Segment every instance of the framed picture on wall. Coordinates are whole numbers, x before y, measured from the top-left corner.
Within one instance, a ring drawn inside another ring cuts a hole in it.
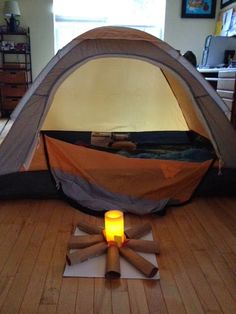
[[[236,0],[221,0],[220,5],[220,7],[221,9],[231,4],[235,3],[236,5]]]
[[[181,17],[184,18],[214,18],[215,16],[216,4],[216,0],[182,0],[182,12]]]

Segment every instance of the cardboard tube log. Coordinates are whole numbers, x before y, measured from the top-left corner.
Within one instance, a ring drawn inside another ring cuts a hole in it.
[[[95,244],[104,241],[104,238],[102,234],[97,234],[93,235],[83,235],[75,236],[77,235],[72,235],[69,240],[68,247],[70,249],[78,249],[87,247]]]
[[[120,263],[119,250],[117,246],[113,245],[112,245],[108,247],[106,258],[106,267],[105,278],[110,279],[115,279],[120,278]]]
[[[148,223],[141,224],[134,227],[132,227],[126,230],[125,231],[126,236],[130,239],[135,239],[140,238],[148,233],[152,230],[151,224],[147,222]]]
[[[78,221],[77,226],[80,230],[85,232],[89,234],[101,234],[103,230],[102,228],[95,225],[83,222],[79,222]]]
[[[138,254],[131,249],[127,247],[122,247],[120,248],[119,248],[121,255],[131,264],[146,276],[150,278],[155,276],[158,270],[158,268],[154,265]]]
[[[134,249],[132,250],[146,253],[152,253],[159,254],[160,252],[158,243],[156,241],[135,239],[128,239],[125,245],[129,248]]]
[[[108,246],[106,242],[101,242],[86,248],[77,250],[71,253],[68,253],[66,257],[66,259],[69,265],[72,265],[83,262],[89,259],[90,258],[101,255],[106,251]]]

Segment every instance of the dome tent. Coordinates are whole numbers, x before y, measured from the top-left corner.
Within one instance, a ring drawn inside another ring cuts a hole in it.
[[[236,147],[235,132],[226,117],[228,109],[222,100],[200,74],[178,52],[162,41],[146,33],[133,29],[118,27],[102,27],[90,31],[76,38],[56,54],[36,79],[13,113],[12,118],[14,122],[9,132],[0,147],[0,175],[5,176],[11,174],[23,174],[22,170],[29,167],[36,150],[40,131],[45,130],[61,131],[114,132],[184,131],[192,131],[208,139],[211,143],[218,157],[226,168],[236,168]],[[107,182],[102,188],[110,189]],[[84,158],[91,153],[86,150]],[[164,203],[169,199],[166,195]],[[80,156],[85,153],[80,151]]]

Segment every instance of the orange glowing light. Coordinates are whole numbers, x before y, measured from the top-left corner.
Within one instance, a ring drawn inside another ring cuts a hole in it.
[[[110,210],[105,213],[105,234],[107,242],[116,242],[119,246],[123,243],[125,238],[124,233],[124,221],[123,212],[122,212],[118,210]]]

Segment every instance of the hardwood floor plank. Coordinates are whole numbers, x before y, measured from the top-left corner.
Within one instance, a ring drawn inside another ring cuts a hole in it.
[[[114,314],[118,314],[122,313],[127,314],[131,313],[129,301],[129,296],[127,292],[124,292],[120,291],[115,293],[112,295],[112,313]]]
[[[234,299],[236,302],[236,277],[234,273],[228,265],[222,255],[216,254],[215,255],[213,251],[213,254],[211,254],[210,258],[213,262],[216,269],[219,275],[219,276],[228,290],[231,294],[231,295]]]
[[[111,280],[112,298],[112,312],[113,314],[117,314],[122,313],[127,314],[131,313],[131,311],[129,301],[129,295],[128,291],[127,280],[125,279],[118,279],[116,280]]]
[[[161,278],[160,285],[168,311],[168,313],[172,314],[179,313],[186,313],[186,312],[181,296],[174,277],[172,274],[172,272],[166,269],[162,266],[161,265],[160,270]],[[161,260],[159,257],[159,261]],[[166,267],[169,268],[169,266]]]
[[[220,277],[231,294],[234,298],[236,295],[236,284],[235,269],[235,265],[232,273],[232,269],[230,266],[230,262],[232,265],[235,260],[235,256],[234,253],[230,252],[221,253],[219,249],[215,246],[213,242],[212,237],[209,236],[205,229],[206,227],[207,229],[206,221],[205,223],[205,227],[201,226],[198,226],[197,236],[200,237],[201,235],[201,248],[202,246],[203,250],[206,250],[210,258],[212,263],[215,267],[218,272],[219,276]],[[188,213],[188,217],[190,218],[190,213]],[[227,259],[223,257],[227,255]],[[186,228],[186,223],[185,225],[185,230]]]
[[[207,219],[210,219],[212,224],[213,224],[217,231],[220,236],[235,254],[236,254],[236,238],[234,234],[232,232],[227,226],[227,221],[220,219],[219,218],[216,213],[218,209],[219,212],[219,206],[215,199],[211,200],[207,199],[206,202],[207,202],[207,206],[205,206],[205,208],[204,215],[205,213]],[[236,228],[234,225],[234,229],[236,233]],[[223,216],[226,217],[224,216],[226,215],[221,215],[221,219]]]
[[[14,245],[21,231],[24,224],[24,222],[22,218],[17,217],[14,223],[5,225],[5,228],[2,228],[2,230],[1,235],[2,235],[0,247],[0,272],[1,272],[10,253],[12,248]]]
[[[11,220],[11,219],[6,222],[4,230],[3,229],[0,231],[2,235],[2,239],[1,237],[2,242],[0,246],[0,272],[2,272],[5,265],[9,265],[9,258],[14,265],[15,261],[13,257],[14,253],[13,249],[16,244],[20,236],[22,242],[22,237],[21,233],[23,228],[24,228],[25,224],[30,224],[31,220],[32,219],[27,220],[28,217],[32,216],[33,218],[36,213],[34,209],[32,210],[28,202],[27,201],[24,205],[21,201],[16,217]],[[7,275],[8,275],[6,271],[4,271],[6,276]],[[29,225],[26,229],[30,229]],[[14,213],[13,216],[14,218]]]
[[[24,313],[28,314],[37,312],[41,297],[43,292],[44,284],[46,279],[47,273],[50,263],[56,240],[58,231],[61,221],[63,210],[59,202],[48,202],[47,206],[53,207],[53,214],[51,217],[45,236],[44,241],[42,245],[36,262],[32,273],[31,278],[29,283],[20,309],[20,313]]]
[[[177,208],[170,213],[166,218],[168,226],[169,231],[179,253],[182,261],[184,265],[186,271],[197,294],[204,310],[204,312],[210,313],[211,312],[218,313],[222,313],[221,309],[202,271],[192,251],[190,246],[186,242],[184,235],[181,230],[182,224],[186,223],[185,219],[184,214],[181,215],[181,208]],[[177,216],[176,212],[180,212]]]
[[[208,205],[209,210],[213,211],[219,221],[222,221],[226,228],[228,228],[231,233],[232,233],[235,238],[236,234],[236,219],[235,219],[231,216],[227,210],[228,205],[224,204],[218,199],[214,199],[214,202],[212,205],[211,200],[210,202],[209,200],[209,207]],[[215,203],[215,206],[213,205]],[[231,211],[232,213],[232,210]]]
[[[168,255],[165,249],[165,245],[163,242],[164,235],[161,227],[163,218],[153,216],[150,221],[152,222],[152,227],[154,238],[159,242],[160,248],[160,255],[157,257],[160,274],[160,285],[161,289],[166,305],[169,314],[182,313],[187,313],[175,279],[170,269]]]
[[[78,286],[76,302],[76,306],[75,313],[78,314],[82,314],[84,313],[89,314],[93,314],[94,304],[94,279],[92,278],[79,278],[78,282]]]
[[[112,293],[117,292],[115,291],[122,292],[128,292],[128,290],[127,279],[119,278],[121,279],[115,279],[111,280],[111,285]]]
[[[231,248],[229,247],[228,243],[226,243],[224,235],[222,238],[222,235],[215,223],[216,220],[214,214],[210,215],[209,216],[208,205],[209,207],[207,200],[200,199],[196,199],[193,208],[192,206],[192,210],[194,214],[197,218],[208,234],[210,238],[211,238],[215,245],[220,251],[222,253],[228,252],[232,252]]]
[[[0,231],[1,233],[1,229],[2,225],[5,225],[7,219],[10,219],[15,216],[12,214],[15,212],[17,214],[19,210],[19,206],[12,207],[11,210],[7,210],[9,209],[9,203],[7,202],[0,202]]]
[[[162,291],[161,286],[160,280],[156,281],[148,280],[144,280],[146,281],[143,281],[145,292],[149,310],[150,313],[168,313],[167,307],[164,298]],[[151,224],[156,220],[156,215],[152,215],[154,216],[145,217],[145,219],[141,219],[145,222],[149,222],[152,226],[152,231],[153,237],[156,241],[160,242],[159,237],[158,239],[157,235],[154,230],[156,228],[154,227],[155,223]],[[157,257],[157,260],[159,269],[160,269],[159,260],[158,262],[159,257]]]
[[[73,217],[73,213],[70,209],[66,208],[63,211],[63,213],[60,227],[59,228],[55,247],[49,267],[44,287],[42,296],[40,301],[40,305],[44,304],[51,305],[56,305],[59,297],[62,279],[66,261],[65,255],[67,250],[68,240],[70,236],[72,227]]]
[[[161,222],[158,227],[158,231],[161,232],[161,236],[162,250],[167,256],[168,264],[175,279],[184,304],[185,308],[188,313],[204,313],[202,306],[193,286],[188,276],[180,256],[167,227],[168,223],[168,217],[163,217]]]
[[[231,270],[236,276],[236,255],[233,253],[223,253],[222,255],[223,257],[226,261]]]
[[[201,266],[201,268],[208,281],[211,285],[213,291],[224,313],[236,313],[236,303],[231,294],[229,293],[215,268],[213,266],[207,254],[207,252],[201,251],[195,251],[194,254],[198,261]]]
[[[40,304],[38,310],[37,314],[53,314],[57,313],[57,303],[56,305],[54,304]]]
[[[166,305],[164,300],[159,281],[145,280],[143,284],[144,284],[144,288],[146,296],[148,306],[149,310],[149,313],[154,314],[166,314],[168,313]]]
[[[149,310],[147,302],[144,288],[143,283],[143,281],[138,279],[133,279],[135,280],[127,280],[129,296],[129,301],[131,313],[136,314],[149,314]]]
[[[40,216],[40,214],[37,207],[34,207],[31,211],[31,212],[28,218],[25,222],[22,228],[20,233],[17,238],[15,243],[13,246],[2,271],[2,275],[11,276],[15,275],[17,271],[29,242],[37,224],[38,219]]]
[[[73,314],[75,311],[76,301],[77,295],[78,279],[76,278],[63,278],[62,281],[61,290],[56,313],[59,314]],[[84,300],[84,302],[89,302],[88,298],[87,300]]]
[[[215,246],[216,244],[214,235],[210,234],[206,231],[207,227],[207,223],[211,224],[211,222],[208,222],[201,219],[199,221],[193,213],[193,208],[197,205],[193,204],[191,207],[185,207],[185,212],[187,219],[186,223],[181,222],[181,229],[190,245],[191,245],[193,237],[194,239],[194,244],[198,241],[198,249],[195,247],[191,247],[202,271],[205,276],[223,311],[233,310],[235,306],[235,302],[232,295],[232,292],[235,291],[235,277],[228,267],[217,247]],[[193,234],[192,235],[191,239],[187,238],[189,233]],[[221,270],[227,277],[222,276]],[[198,209],[194,208],[194,213]],[[204,225],[200,224],[203,220]],[[229,282],[227,281],[229,278]]]
[[[42,244],[49,220],[52,213],[48,208],[44,209],[45,208],[39,208],[39,214],[38,218],[39,220],[32,235],[31,239],[23,257],[20,265],[15,276],[4,303],[2,310],[6,314],[8,310],[12,313],[17,313],[19,310],[26,290],[28,285],[33,268],[39,252],[40,248]]]
[[[22,226],[23,222],[23,218],[20,216],[21,210],[21,206],[15,202],[8,202],[10,203],[4,202],[3,205],[1,204],[2,220],[0,224],[0,232],[1,236],[0,241],[0,249],[2,245],[5,245],[5,238],[8,232],[17,222],[21,224]],[[24,207],[23,210],[26,210]]]
[[[94,290],[94,313],[98,314],[99,313],[103,314],[101,313],[111,314],[112,312],[111,292],[111,282],[102,278],[95,278],[94,281],[95,281]],[[86,302],[89,302],[89,296],[88,294],[87,298]]]
[[[235,273],[235,262],[236,256],[232,251],[228,252],[222,252],[221,248],[217,248],[217,242],[215,242],[210,233],[212,232],[212,230],[207,232],[208,226],[206,225],[206,229],[201,223],[198,218],[194,215],[194,211],[195,211],[200,207],[193,203],[192,202],[191,206],[185,206],[184,209],[188,221],[186,225],[190,227],[185,228],[185,235],[187,240],[191,242],[191,247],[194,247],[200,250],[205,250],[209,252],[211,257],[212,257],[213,263],[219,258],[215,259],[215,255],[220,256],[226,260],[228,266],[232,269],[233,268]],[[206,223],[203,218],[203,222],[205,225]],[[203,215],[204,217],[204,210]]]
[[[236,213],[235,209],[236,197],[226,198],[227,197],[218,199],[217,197],[217,201],[222,205],[223,203],[223,210],[227,212],[236,224]]]
[[[2,313],[1,308],[7,296],[9,290],[12,284],[14,278],[13,277],[5,276],[1,276],[0,279],[0,313]]]

